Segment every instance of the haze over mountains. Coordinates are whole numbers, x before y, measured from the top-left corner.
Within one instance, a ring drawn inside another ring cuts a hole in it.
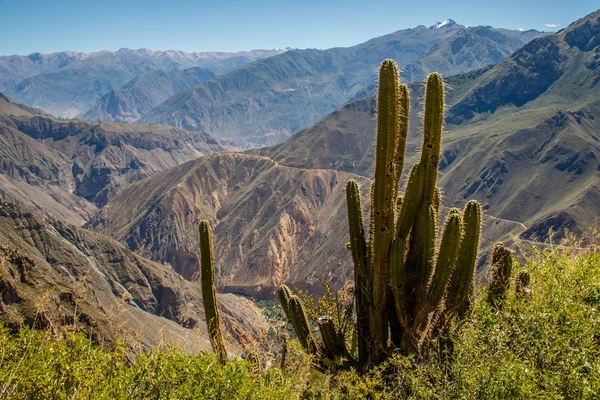
[[[140,72],[123,87],[110,89],[90,110],[86,118],[126,120],[161,122],[177,126],[58,120],[43,111],[0,96],[0,193],[5,210],[5,230],[0,233],[0,244],[32,255],[40,266],[38,277],[19,289],[24,294],[38,286],[57,287],[56,296],[74,282],[60,267],[89,269],[96,263],[101,272],[92,286],[112,300],[123,294],[116,281],[127,289],[150,329],[157,329],[160,314],[177,324],[172,332],[187,329],[185,320],[169,317],[155,293],[156,281],[184,294],[198,289],[192,286],[198,271],[197,226],[200,219],[208,219],[214,231],[219,291],[268,298],[279,283],[316,288],[324,276],[336,284],[352,278],[350,254],[344,245],[348,238],[344,187],[349,177],[360,181],[365,200],[370,184],[375,107],[373,88],[376,68],[383,58],[394,57],[404,68],[403,79],[412,81],[412,114],[406,166],[411,166],[421,146],[420,121],[423,76],[433,68],[444,72],[449,87],[440,181],[444,192],[443,207],[461,206],[470,198],[479,199],[486,211],[482,252],[499,239],[546,237],[550,229],[583,232],[600,214],[600,9],[554,35],[479,27],[466,28],[449,20],[429,28],[422,26],[381,37],[350,48],[291,50],[251,62],[225,73],[203,65]],[[231,315],[254,312],[252,306],[229,294]],[[272,145],[239,153],[234,146]],[[49,240],[59,257],[39,244]],[[25,313],[19,301],[9,304],[19,313]],[[4,285],[18,285],[14,278],[4,276]],[[161,275],[145,283],[140,275]],[[67,265],[71,255],[77,268]]]
[[[156,70],[171,72],[193,67],[199,67],[207,69],[215,74],[222,74],[254,60],[280,53],[282,50],[260,50],[236,53],[187,53],[173,50],[163,51],[121,49],[117,51],[102,51],[88,54],[68,51],[50,54],[33,53],[28,56],[0,56],[0,91],[25,104],[43,109],[57,116],[64,117],[74,117],[88,110],[100,97],[114,89],[118,89],[134,78],[146,72]]]
[[[79,116],[94,121],[157,123],[210,133],[217,137],[235,140],[240,146],[253,147],[280,142],[297,130],[307,127],[352,98],[362,89],[374,81],[373,72],[382,58],[391,57],[405,68],[408,80],[422,80],[428,71],[436,70],[446,75],[465,72],[498,62],[530,40],[544,34],[533,30],[524,32],[486,27],[466,28],[450,19],[427,28],[423,26],[394,32],[348,48],[294,50],[281,54],[281,50],[240,53],[186,53],[173,51],[159,52],[125,49],[88,54],[68,52],[44,55],[0,57],[0,90],[22,103],[43,109],[55,115],[66,117]],[[251,62],[263,58],[262,64]]]
[[[95,121],[135,122],[144,114],[150,111],[155,107],[172,96],[215,77],[214,73],[209,70],[197,67],[173,72],[167,72],[160,70],[147,72],[131,80],[120,89],[114,90],[100,98],[89,111],[83,114],[82,118]]]
[[[305,128],[351,99],[357,92],[374,81],[374,72],[383,58],[393,58],[402,68],[419,59],[412,69],[413,78],[420,81],[431,66],[443,73],[464,72],[497,62],[521,46],[532,36],[521,32],[502,33],[491,28],[467,28],[450,20],[446,24],[427,28],[423,26],[395,32],[352,47],[323,50],[294,50],[250,64],[172,97],[142,117],[141,122],[158,123],[205,131],[218,137],[233,139],[242,146],[253,147],[278,143],[300,129]],[[445,52],[444,47],[450,47],[450,52]]]

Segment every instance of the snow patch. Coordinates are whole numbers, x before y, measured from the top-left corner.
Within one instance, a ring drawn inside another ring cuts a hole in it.
[[[434,28],[441,28],[445,26],[448,26],[456,24],[457,23],[453,20],[451,19],[447,19],[442,22],[438,22],[431,27]]]

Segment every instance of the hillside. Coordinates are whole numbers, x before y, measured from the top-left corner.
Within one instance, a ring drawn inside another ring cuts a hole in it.
[[[175,50],[161,51],[122,49],[116,51],[102,51],[93,53],[67,52],[48,54],[33,53],[28,56],[0,56],[0,90],[20,102],[32,106],[41,108],[54,115],[65,117],[74,117],[86,111],[102,96],[125,85],[130,80],[148,71],[159,70],[170,72],[193,67],[205,68],[216,74],[223,74],[254,60],[280,53],[280,50],[260,50],[236,53],[187,53]]]
[[[134,122],[147,112],[174,95],[215,77],[214,73],[206,69],[196,67],[179,71],[169,72],[158,70],[147,72],[131,80],[121,88],[114,90],[103,96],[85,113],[81,117],[88,120],[95,121],[122,122]]]
[[[597,173],[600,158],[598,131],[600,65],[598,61],[599,12],[594,12],[555,35],[534,40],[498,65],[447,79],[450,89],[447,96],[448,108],[441,181],[445,190],[447,205],[460,205],[467,198],[473,197],[481,201],[491,215],[522,222],[531,228],[528,233],[544,237],[549,227],[570,229],[580,232],[599,215],[594,206],[600,186]],[[280,163],[301,168],[333,168],[367,176],[371,175],[372,157],[372,142],[367,133],[374,131],[375,102],[373,96],[350,103],[313,126],[300,132],[282,144],[255,151]],[[414,122],[406,153],[414,152],[421,143]],[[419,104],[412,102],[413,122],[420,111]],[[414,91],[423,90],[417,85],[410,85]],[[546,182],[555,182],[550,191]]]
[[[57,120],[41,111],[20,105],[3,96],[0,99],[0,136],[2,161],[0,165],[0,191],[4,199],[20,203],[72,223],[80,225],[89,218],[96,208],[103,205],[120,190],[129,184],[202,155],[233,148],[229,144],[215,139],[201,132],[190,132],[175,128],[155,125],[151,126],[110,123],[93,124],[83,121],[71,121]]]
[[[541,32],[533,31],[538,34],[534,36],[528,36],[523,32],[511,35],[514,31],[495,29],[491,27],[478,26],[459,31],[447,39],[437,44],[415,60],[406,65],[402,74],[404,80],[408,82],[423,81],[429,72],[436,71],[441,73],[445,76],[449,76],[467,72],[500,62],[526,43],[533,39],[542,36]]]
[[[95,342],[107,344],[123,338],[128,345],[149,349],[169,345],[188,350],[204,350],[210,348],[206,327],[199,283],[184,280],[167,265],[152,262],[133,253],[117,242],[102,235],[30,213],[12,204],[1,201],[0,207],[0,276],[2,324],[14,329],[26,326],[41,328],[56,328],[60,325],[71,325],[86,332],[92,332]],[[231,295],[221,295],[219,298],[229,345],[237,345],[258,336],[265,327],[265,321],[250,301]]]
[[[344,193],[345,182],[351,176],[361,181],[365,199],[372,163],[374,99],[368,98],[354,101],[279,145],[243,153],[220,154],[201,158],[157,175],[129,187],[111,201],[88,225],[113,237],[152,259],[169,262],[186,277],[197,271],[194,240],[197,221],[206,218],[214,225],[216,256],[221,269],[218,282],[224,290],[263,296],[281,282],[304,286],[316,285],[323,276],[331,277],[335,284],[351,276],[350,256],[343,245],[347,240]],[[483,231],[485,236],[482,251],[498,240],[520,235],[544,237],[550,228],[582,232],[600,215],[596,206],[600,197],[598,172],[600,155],[598,85],[597,41],[600,11],[577,22],[558,34],[534,40],[498,65],[449,79],[448,114],[439,181],[445,195],[444,206],[462,206],[468,198],[479,199],[488,215]],[[469,93],[519,93],[540,87],[550,76],[540,63],[554,65],[562,73],[552,86],[524,104],[499,104],[493,114],[475,109],[468,119]],[[413,116],[407,151],[407,167],[411,165],[421,142],[418,119],[420,108],[418,101],[413,101]],[[506,76],[528,74],[527,85],[513,85]],[[413,84],[413,99],[423,99],[422,88]],[[497,92],[479,89],[485,85],[497,87]],[[461,124],[452,123],[457,115],[464,115]]]
[[[145,123],[158,123],[180,127],[191,130],[202,130],[219,137],[231,139],[244,146],[255,147],[279,143],[296,131],[311,125],[327,114],[334,111],[374,81],[373,73],[383,58],[392,58],[403,67],[420,58],[411,68],[414,79],[420,79],[434,67],[446,74],[464,72],[499,61],[524,44],[531,36],[503,32],[489,28],[467,28],[452,21],[442,26],[419,27],[398,31],[349,48],[295,50],[255,62],[174,96],[144,115],[139,121]]]
[[[82,334],[55,335],[50,331],[25,331],[15,337],[0,328],[0,352],[6,356],[0,359],[0,380],[11,398],[20,399],[59,397],[73,397],[76,390],[77,398],[146,399],[160,395],[166,398],[193,400],[198,399],[273,399],[291,400],[311,398],[328,400],[369,398],[383,400],[444,398],[521,399],[595,399],[600,390],[600,352],[597,345],[600,268],[600,256],[594,253],[578,255],[555,248],[547,251],[536,251],[527,258],[526,268],[531,277],[529,300],[515,295],[515,281],[511,278],[505,306],[500,310],[490,307],[486,300],[486,288],[479,288],[472,312],[452,336],[452,361],[440,349],[444,340],[434,340],[421,358],[396,355],[383,365],[385,372],[378,368],[361,376],[354,370],[321,374],[310,367],[308,360],[297,352],[293,345],[282,368],[280,348],[258,353],[260,361],[235,359],[222,366],[215,355],[206,351],[193,356],[177,350],[161,348],[150,352],[137,352],[135,357],[125,360],[121,350],[103,351]]]

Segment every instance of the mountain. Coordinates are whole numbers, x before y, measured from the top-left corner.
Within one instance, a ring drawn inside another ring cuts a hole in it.
[[[479,26],[461,30],[442,42],[437,44],[415,60],[406,65],[402,72],[403,79],[410,82],[423,80],[429,72],[436,71],[448,76],[454,75],[478,69],[492,64],[496,64],[510,55],[516,50],[534,38],[543,36],[543,33],[536,31],[536,36],[517,31],[500,30],[487,26]]]
[[[12,204],[0,200],[0,262],[3,267],[0,271],[0,319],[4,325],[14,330],[24,326],[55,329],[60,325],[73,326],[90,334],[90,338],[102,344],[111,344],[117,338],[124,340],[129,347],[149,349],[170,345],[190,351],[210,349],[199,282],[185,281],[168,266],[144,259],[108,237],[28,212]],[[261,335],[266,328],[266,321],[250,301],[230,294],[218,295],[219,305],[224,324],[225,337],[229,346],[236,347]]]
[[[394,58],[400,66],[412,65],[410,73],[418,80],[433,67],[450,74],[466,71],[495,63],[523,45],[530,36],[508,31],[499,31],[488,27],[466,28],[451,21],[443,25],[427,28],[423,26],[395,32],[349,48],[294,50],[252,63],[174,96],[144,115],[139,121],[146,123],[158,123],[181,127],[191,130],[202,130],[219,137],[231,139],[243,146],[254,147],[278,143],[290,136],[293,132],[309,126],[328,113],[333,112],[374,81],[374,72],[383,58]]]
[[[172,96],[215,77],[214,73],[206,69],[195,67],[179,71],[169,72],[158,70],[147,72],[131,80],[120,89],[114,90],[100,98],[81,118],[93,121],[126,122],[134,122],[144,114]]]
[[[281,53],[281,50],[254,50],[249,52],[229,53],[187,53],[173,50],[163,51],[121,49],[117,51],[102,51],[93,53],[67,52],[48,54],[34,53],[28,56],[0,56],[0,90],[21,103],[41,108],[50,113],[63,117],[73,117],[88,110],[99,98],[112,90],[118,89],[132,79],[148,71],[157,70],[171,72],[193,67],[200,67],[209,70],[215,74],[222,74],[255,60]]]
[[[220,269],[218,281],[222,290],[261,297],[270,295],[274,287],[283,282],[304,287],[318,287],[321,277],[328,277],[337,285],[352,277],[351,257],[344,244],[348,240],[344,188],[349,177],[359,180],[366,200],[370,181],[374,130],[375,98],[370,97],[353,101],[278,145],[242,153],[222,153],[199,158],[129,186],[110,201],[87,225],[124,243],[131,249],[152,259],[168,262],[186,278],[198,270],[196,236],[198,220],[209,219],[215,234],[215,257]],[[535,39],[498,64],[448,79],[447,120],[439,181],[444,193],[443,206],[462,206],[470,197],[480,200],[487,214],[484,221],[482,251],[487,251],[497,239],[545,237],[551,228],[581,233],[599,216],[600,192],[600,85],[600,14],[599,10],[554,35]],[[421,111],[422,84],[411,84],[413,104],[406,165],[412,165],[422,141],[417,117]]]
[[[231,145],[200,132],[190,132],[175,128],[156,125],[151,126],[110,123],[93,124],[83,121],[73,121],[57,120],[41,111],[16,103],[0,94],[0,192],[4,199],[19,203],[74,224],[81,224],[118,192],[129,184],[171,167],[212,152],[232,149]]]

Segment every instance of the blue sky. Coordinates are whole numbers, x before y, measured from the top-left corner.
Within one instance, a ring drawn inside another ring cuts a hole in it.
[[[384,0],[374,1],[347,0],[343,1],[283,1],[261,0],[240,1],[222,0],[209,1],[101,0],[0,0],[0,55],[42,53],[69,50],[89,52],[105,49],[116,50],[123,47],[159,50],[175,49],[187,51],[235,51],[262,48],[324,48],[353,45],[377,36],[422,24],[428,26],[449,17],[464,25],[486,25],[516,29],[558,30],[600,7],[597,0],[551,1],[527,0],[478,1],[465,0],[393,1]]]

